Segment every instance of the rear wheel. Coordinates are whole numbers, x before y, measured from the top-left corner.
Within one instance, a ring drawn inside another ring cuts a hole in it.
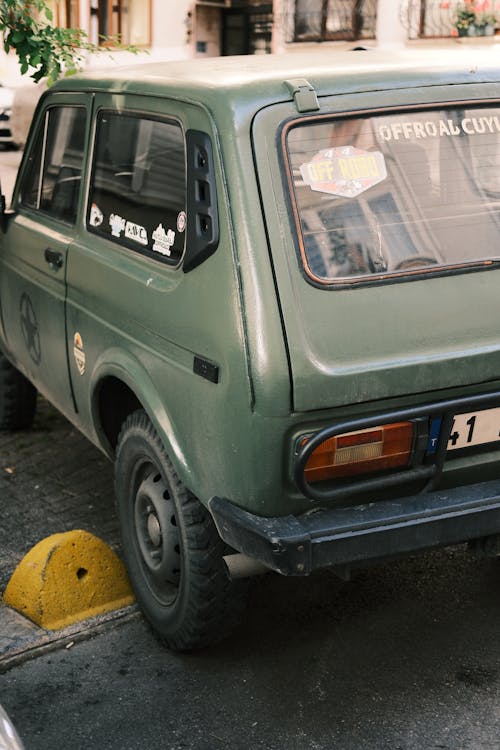
[[[132,584],[141,609],[155,630],[168,646],[177,650],[188,650],[203,647],[222,639],[237,623],[244,604],[246,582],[230,582],[222,557],[226,550],[208,511],[184,486],[176,474],[159,437],[143,410],[130,415],[122,427],[117,449],[115,483],[124,554]]]
[[[37,391],[27,378],[10,363],[2,352],[0,352],[0,430],[14,430],[27,429],[32,425],[36,410]]]

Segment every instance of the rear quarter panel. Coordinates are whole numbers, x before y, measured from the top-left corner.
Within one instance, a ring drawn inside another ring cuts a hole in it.
[[[221,231],[219,247],[209,259],[188,273],[144,257],[87,231],[83,225],[68,258],[68,340],[71,377],[82,428],[88,430],[95,416],[96,396],[103,378],[115,377],[124,381],[137,395],[159,432],[182,480],[205,503],[214,494],[229,497],[238,504],[264,507],[267,499],[277,497],[282,479],[282,427],[271,411],[289,414],[289,382],[280,321],[265,242],[261,248],[255,237],[264,236],[260,204],[255,197],[253,167],[236,148],[237,139],[231,136],[230,126],[224,131],[224,145],[219,143],[219,132],[202,108],[179,102],[135,96],[120,97],[97,96],[96,107],[110,105],[133,111],[150,111],[176,118],[185,130],[191,128],[209,132],[213,140]],[[219,383],[212,383],[193,372],[194,355],[207,359],[218,367]],[[80,334],[85,354],[85,372],[81,375],[72,352],[75,333]],[[265,269],[258,272],[268,279],[260,286],[244,256],[263,256]],[[103,444],[98,424],[91,437]]]

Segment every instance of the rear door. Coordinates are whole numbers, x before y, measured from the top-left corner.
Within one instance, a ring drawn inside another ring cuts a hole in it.
[[[402,105],[394,107],[394,93],[332,98],[322,105],[319,115],[300,116],[286,105],[261,112],[254,123],[254,143],[290,359],[294,409],[304,411],[412,394],[435,393],[443,389],[497,381],[500,373],[500,134],[500,104],[491,100],[491,87],[468,87],[466,91],[453,91],[457,103],[449,103],[450,91],[433,90],[430,101],[416,107],[413,103],[422,93],[397,92]],[[277,146],[270,147],[272,129],[278,133]]]
[[[79,207],[87,121],[86,96],[68,94],[49,97],[45,106],[39,113],[35,131],[24,160],[15,203],[15,214],[9,221],[0,256],[0,296],[8,350],[17,365],[62,412],[70,413],[74,410],[68,372],[65,315],[67,251],[73,240]]]

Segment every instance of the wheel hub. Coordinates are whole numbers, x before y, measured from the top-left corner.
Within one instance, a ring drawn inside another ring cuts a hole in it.
[[[150,584],[159,598],[171,597],[177,590],[179,584],[181,568],[180,539],[174,504],[167,485],[159,473],[153,471],[143,479],[136,493],[134,504],[135,531],[141,560]]]
[[[160,523],[152,508],[147,519],[147,529],[151,542],[154,547],[159,547],[162,541],[161,528]]]

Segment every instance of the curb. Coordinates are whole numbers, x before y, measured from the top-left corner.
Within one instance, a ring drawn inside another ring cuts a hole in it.
[[[48,631],[38,627],[14,611],[0,604],[0,632],[5,632],[4,623],[9,631],[16,634],[12,638],[6,638],[0,635],[0,675],[21,664],[49,652],[63,648],[69,649],[75,644],[82,641],[88,640],[112,627],[122,625],[142,617],[137,605],[132,605],[123,609],[113,611],[78,623],[58,631]]]

